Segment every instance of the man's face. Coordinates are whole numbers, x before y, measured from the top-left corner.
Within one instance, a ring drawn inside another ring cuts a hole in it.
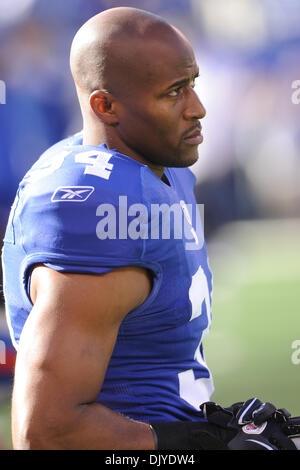
[[[169,44],[153,41],[149,44],[143,46],[142,52],[134,70],[135,74],[126,78],[131,81],[123,97],[121,94],[118,109],[119,122],[115,129],[126,149],[127,155],[140,158],[144,161],[160,166],[186,167],[195,163],[198,157],[198,146],[202,141],[200,119],[204,117],[206,112],[194,90],[194,83],[198,73],[198,69],[192,49],[186,41],[177,40]]]

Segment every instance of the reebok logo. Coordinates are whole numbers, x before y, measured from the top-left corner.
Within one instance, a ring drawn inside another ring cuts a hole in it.
[[[90,186],[63,186],[57,188],[53,194],[51,198],[51,202],[85,202],[94,191],[94,187]]]

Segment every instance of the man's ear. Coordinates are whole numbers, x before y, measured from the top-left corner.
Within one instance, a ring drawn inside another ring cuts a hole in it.
[[[115,101],[111,93],[103,90],[96,90],[91,93],[89,100],[90,105],[93,111],[100,120],[109,125],[117,125],[118,121],[115,111],[115,104],[114,106]]]

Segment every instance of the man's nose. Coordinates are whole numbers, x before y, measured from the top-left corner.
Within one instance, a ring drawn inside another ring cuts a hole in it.
[[[187,105],[184,112],[184,118],[188,120],[195,119],[201,119],[205,117],[206,115],[206,110],[198,96],[195,90],[191,87],[189,90],[189,93]]]

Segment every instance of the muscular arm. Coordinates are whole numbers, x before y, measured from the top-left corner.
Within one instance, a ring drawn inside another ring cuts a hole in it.
[[[86,275],[58,273],[41,265],[33,270],[31,285],[31,295],[34,305],[22,333],[17,356],[12,408],[13,446],[17,449],[154,449],[154,443],[151,429],[147,424],[131,420],[95,402],[103,382],[107,366],[113,350],[121,321],[129,311],[142,303],[150,292],[151,284],[146,271],[136,267],[120,268],[110,273],[102,275]]]

